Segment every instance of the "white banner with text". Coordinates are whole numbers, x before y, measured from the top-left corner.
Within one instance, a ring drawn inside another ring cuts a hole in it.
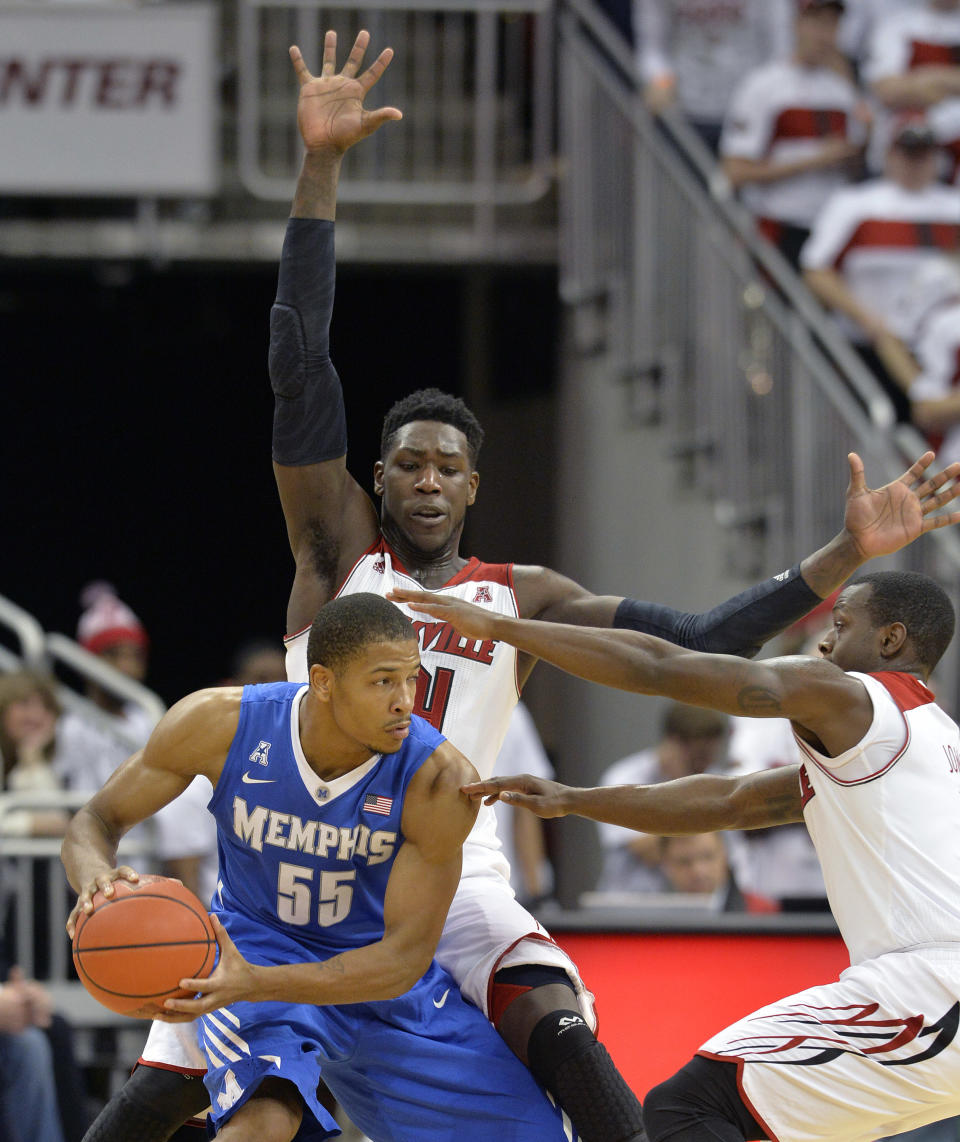
[[[19,194],[115,196],[171,196],[212,194],[216,190],[218,169],[216,84],[218,71],[215,10],[213,4],[194,3],[134,8],[106,3],[98,5],[51,5],[42,8],[0,7],[0,193]]]

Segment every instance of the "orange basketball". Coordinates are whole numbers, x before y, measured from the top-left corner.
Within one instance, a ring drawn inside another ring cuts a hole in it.
[[[137,884],[122,880],[114,883],[115,895],[106,899],[100,891],[93,897],[94,912],[79,917],[73,941],[73,959],[79,977],[88,992],[110,1010],[126,1015],[147,1017],[169,997],[184,997],[189,994],[178,987],[181,978],[204,978],[212,972],[218,948],[210,917],[199,899],[181,883],[162,877],[142,876]]]

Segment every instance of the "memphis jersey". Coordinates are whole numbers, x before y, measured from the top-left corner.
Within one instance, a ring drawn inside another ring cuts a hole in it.
[[[474,765],[482,779],[490,778],[519,693],[517,677],[517,651],[507,643],[465,639],[448,623],[437,620],[404,604],[397,604],[413,623],[420,643],[421,668],[414,711],[444,735]],[[442,587],[429,589],[436,594],[448,595],[516,618],[519,611],[513,587],[512,564],[484,564],[474,557]],[[394,588],[423,590],[423,586],[405,570],[387,542],[381,537],[357,562],[338,592],[337,597],[365,591],[384,596]],[[287,639],[287,677],[292,681],[304,681],[308,676],[306,653],[309,628]],[[493,808],[483,806],[467,842],[498,849]]]
[[[413,717],[409,734],[396,754],[376,755],[351,772],[329,781],[322,780],[309,766],[299,739],[299,706],[307,686],[282,683],[244,686],[238,727],[209,805],[217,821],[220,879],[213,907],[247,958],[260,964],[326,958],[345,949],[365,946],[383,938],[383,896],[402,839],[401,820],[404,797],[411,778],[444,739],[429,725]]]
[[[834,758],[825,757],[798,739],[802,755],[801,781],[805,820],[822,864],[829,902],[854,964],[893,951],[950,946],[960,951],[960,847],[957,843],[957,821],[960,793],[960,729],[935,703],[933,693],[912,675],[897,672],[852,673],[867,689],[873,704],[873,721],[866,735],[855,747]]]

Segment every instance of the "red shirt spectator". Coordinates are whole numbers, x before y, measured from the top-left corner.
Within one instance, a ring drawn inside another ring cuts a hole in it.
[[[790,58],[765,64],[749,73],[735,92],[725,122],[720,149],[725,173],[734,187],[742,188],[742,201],[758,219],[761,230],[796,265],[800,249],[817,214],[832,193],[847,184],[866,140],[866,127],[858,117],[861,98],[854,84],[831,66],[836,53],[837,31],[843,4],[837,0],[798,0],[794,51]]]

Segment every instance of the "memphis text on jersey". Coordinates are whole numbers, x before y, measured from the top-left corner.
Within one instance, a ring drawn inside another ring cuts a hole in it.
[[[251,810],[243,797],[235,796],[233,804],[233,826],[235,834],[241,842],[262,853],[264,845],[305,853],[324,859],[343,861],[363,861],[371,867],[392,858],[397,842],[397,831],[381,829],[371,830],[366,824],[358,823],[352,827],[336,826],[317,820],[304,820],[294,814],[281,812],[258,805]]]

